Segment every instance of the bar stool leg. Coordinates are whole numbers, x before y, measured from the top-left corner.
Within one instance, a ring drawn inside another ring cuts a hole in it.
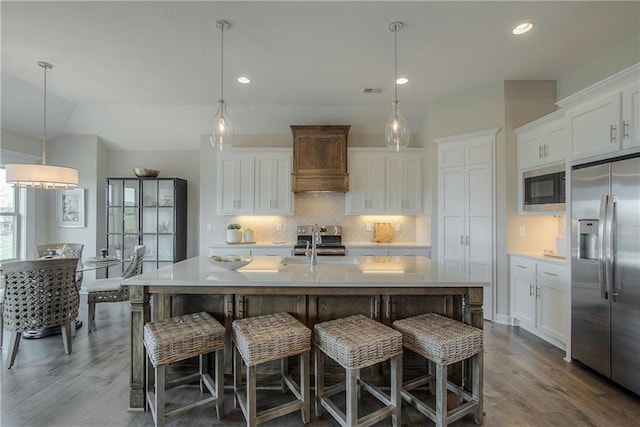
[[[447,424],[447,365],[436,364],[436,419],[435,421],[436,427],[445,427]]]
[[[247,379],[246,394],[247,402],[246,400],[247,414],[247,426],[252,427],[256,426],[256,417],[257,413],[256,404],[256,365],[251,366],[247,366]]]
[[[238,392],[242,386],[242,359],[240,353],[234,345],[233,356],[233,368],[234,374],[233,372],[234,382],[234,408],[239,408],[238,396]]]
[[[198,358],[199,358],[199,372],[200,376],[199,380],[200,392],[203,393],[205,392],[205,387],[203,379],[203,375],[207,374],[208,372],[208,355],[206,354],[200,354]]]
[[[165,424],[165,365],[158,365],[155,370],[155,396],[156,418],[156,427],[164,426]]]
[[[216,405],[216,410],[218,419],[224,418],[224,351],[224,347],[222,350],[216,351],[214,355],[215,361],[215,381],[216,395],[218,399],[218,403]]]
[[[482,424],[484,415],[483,408],[483,392],[482,388],[483,380],[483,352],[481,351],[473,357],[472,366],[473,364],[473,375],[472,382],[473,398],[478,400],[478,406],[474,414],[474,422],[477,424]]]
[[[303,403],[303,407],[301,409],[302,414],[302,418],[304,425],[310,421],[310,383],[309,385],[310,377],[309,367],[310,361],[310,354],[309,350],[304,352],[299,355],[300,373],[300,381],[301,395]]]
[[[400,355],[391,359],[390,367],[391,369],[391,383],[390,396],[391,404],[394,405],[394,412],[392,415],[392,423],[393,427],[397,427],[400,425],[401,415],[401,399],[402,377],[402,355]]]
[[[285,376],[288,375],[289,369],[288,358],[286,357],[281,359],[280,358],[281,366],[281,390],[284,395],[287,392],[288,388],[285,381]]]
[[[314,348],[315,370],[315,406],[316,416],[320,417],[323,412],[321,401],[321,399],[324,395],[324,353],[316,347]]]
[[[349,426],[356,426],[358,417],[357,416],[357,409],[358,398],[357,389],[358,385],[357,384],[358,370],[351,370],[347,369],[346,376],[346,424]]]
[[[435,363],[428,359],[427,359],[428,374],[430,377],[428,385],[430,394],[435,394]]]

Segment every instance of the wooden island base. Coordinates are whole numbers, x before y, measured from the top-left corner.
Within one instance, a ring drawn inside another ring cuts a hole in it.
[[[232,321],[236,319],[279,312],[289,312],[312,329],[315,323],[356,314],[363,314],[390,326],[395,320],[429,312],[436,312],[479,328],[483,327],[483,287],[487,283],[477,282],[470,283],[466,280],[453,281],[434,278],[419,285],[414,281],[403,284],[398,275],[394,273],[387,284],[378,274],[367,287],[362,282],[366,277],[348,275],[355,282],[354,286],[334,278],[326,278],[336,283],[298,283],[299,278],[294,273],[294,278],[278,285],[276,277],[269,281],[263,280],[265,276],[248,274],[234,278],[248,280],[240,285],[225,281],[213,281],[206,271],[206,260],[203,268],[202,259],[193,258],[151,273],[147,273],[127,281],[130,286],[131,320],[130,410],[145,410],[144,392],[145,374],[144,364],[143,327],[146,322],[198,311],[206,311],[210,313],[230,330]],[[415,257],[397,257],[411,261],[411,267],[417,262],[419,269],[430,268],[430,261],[425,258],[416,262]],[[185,270],[178,265],[184,263],[187,270],[191,269],[189,281],[181,280],[180,276]],[[299,265],[295,268],[301,270],[308,266]],[[410,369],[412,364],[409,359],[406,368]],[[465,378],[472,373],[465,369]]]

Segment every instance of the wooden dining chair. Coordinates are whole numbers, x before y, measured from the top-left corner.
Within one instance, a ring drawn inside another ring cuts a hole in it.
[[[65,353],[70,354],[72,350],[71,331],[71,325],[76,319],[78,312],[78,291],[75,278],[78,258],[51,259],[22,261],[3,263],[2,272],[5,282],[5,291],[2,316],[5,329],[11,333],[6,361],[6,366],[9,370],[14,364],[20,342],[22,332],[29,330],[61,326]]]
[[[145,249],[144,245],[134,246],[134,254],[130,264],[123,273],[122,277],[98,279],[88,283],[80,290],[82,294],[87,294],[88,310],[87,324],[88,332],[92,331],[94,320],[95,322],[95,307],[96,303],[129,301],[129,287],[121,284],[123,280],[133,276],[141,274]]]

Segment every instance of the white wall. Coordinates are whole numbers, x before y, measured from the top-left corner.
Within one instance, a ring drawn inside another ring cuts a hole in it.
[[[636,35],[615,48],[609,50],[602,55],[574,70],[557,80],[557,99],[561,100],[585,88],[630,66],[640,62],[640,38]]]

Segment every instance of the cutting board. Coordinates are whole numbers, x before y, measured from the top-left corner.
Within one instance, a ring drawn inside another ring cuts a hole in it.
[[[394,232],[393,227],[391,223],[374,223],[374,236],[373,241],[379,243],[389,243],[393,240]]]

